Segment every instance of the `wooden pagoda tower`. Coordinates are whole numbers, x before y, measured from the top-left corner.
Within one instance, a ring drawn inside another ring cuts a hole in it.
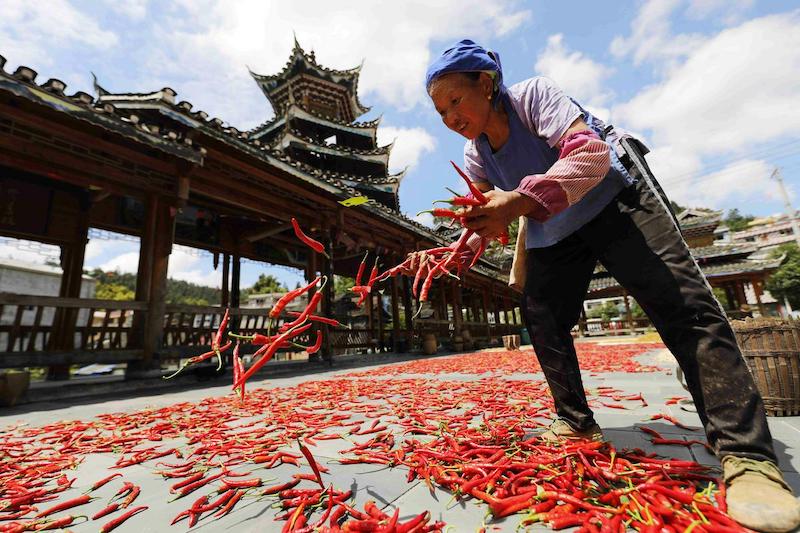
[[[392,175],[387,170],[392,145],[378,146],[376,135],[380,119],[357,123],[357,118],[370,110],[358,100],[357,89],[361,66],[347,70],[334,70],[323,67],[316,62],[314,52],[306,53],[296,40],[289,59],[282,72],[272,75],[251,74],[272,106],[275,117],[249,132],[250,137],[284,153],[293,160],[303,163],[321,172],[332,174],[340,181],[391,209],[399,211],[398,189],[405,171]]]

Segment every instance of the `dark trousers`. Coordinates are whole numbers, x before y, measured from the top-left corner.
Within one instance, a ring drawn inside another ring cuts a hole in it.
[[[571,331],[577,322],[595,265],[598,260],[636,300],[649,317],[682,369],[709,442],[719,457],[730,454],[776,462],[762,400],[738,348],[732,329],[705,279],[691,256],[660,191],[643,158],[638,155],[630,168],[638,183],[624,190],[592,221],[556,245],[528,250],[526,287],[522,301],[523,314],[537,355],[554,398],[557,414],[577,429],[585,429],[595,422],[587,403]]]

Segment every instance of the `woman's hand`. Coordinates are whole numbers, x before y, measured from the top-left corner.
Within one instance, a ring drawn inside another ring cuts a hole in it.
[[[402,274],[410,276],[415,276],[420,268],[425,269],[421,275],[426,276],[428,272],[429,267],[432,263],[433,256],[427,252],[427,249],[414,252],[410,252],[407,257],[403,267],[400,271]]]
[[[520,216],[529,213],[533,200],[519,193],[511,191],[509,192],[496,189],[484,193],[488,202],[481,206],[469,206],[462,211],[465,218],[465,227],[474,231],[484,238],[494,238],[506,231],[511,222]]]

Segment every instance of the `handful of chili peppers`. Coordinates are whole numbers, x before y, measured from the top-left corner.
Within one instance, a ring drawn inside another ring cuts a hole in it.
[[[444,274],[459,279],[463,272],[473,267],[484,253],[491,239],[481,238],[476,250],[468,243],[475,232],[465,228],[457,242],[450,246],[425,250],[421,260],[411,255],[402,263],[375,277],[371,276],[367,286],[360,286],[360,275],[363,271],[363,261],[353,290],[363,295],[368,294],[374,283],[411,270],[415,271],[412,293],[421,302],[427,301],[433,281]],[[466,196],[459,195],[453,191],[454,197],[447,200],[438,200],[433,203],[448,202],[452,207],[477,206],[485,205],[488,201],[486,197],[459,167],[452,161],[450,162],[469,187],[470,195]],[[443,208],[435,208],[429,211],[433,216],[449,218],[463,226],[466,221],[462,213],[453,209]],[[508,232],[504,233],[495,238],[505,247],[509,241]]]

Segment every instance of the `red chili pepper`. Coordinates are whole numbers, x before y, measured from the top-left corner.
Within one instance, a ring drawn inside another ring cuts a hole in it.
[[[276,494],[284,490],[287,490],[292,488],[299,484],[300,479],[292,479],[294,480],[281,484],[266,488],[259,495],[269,495]]]
[[[280,346],[283,341],[292,338],[311,326],[311,323],[294,330],[290,330],[283,333],[277,337],[276,341],[271,344],[260,359],[253,364],[240,378],[234,385],[234,390],[243,384],[265,364],[269,361]]]
[[[691,428],[683,424],[672,416],[668,414],[658,413],[660,414],[655,414],[651,416],[651,420],[655,420],[660,419],[666,420],[670,422],[676,426],[685,429],[691,429]]]
[[[294,230],[295,234],[300,240],[311,248],[315,251],[329,257],[324,248],[323,244],[310,237],[303,232],[294,216],[291,220]]]
[[[120,503],[113,503],[99,511],[94,515],[92,516],[92,520],[96,520],[113,512],[120,508]]]
[[[355,280],[355,284],[356,286],[361,285],[361,281],[365,268],[366,262],[367,256],[368,258],[369,251],[367,251],[359,266]]]
[[[477,187],[467,175],[460,169],[456,163],[451,160],[450,162],[459,174],[464,180],[467,184],[470,191],[476,200],[478,200],[482,205],[487,203],[489,201],[482,192]]]
[[[263,482],[261,478],[252,478],[241,480],[240,479],[234,480],[227,478],[223,478],[222,482],[225,488],[252,488],[261,486],[262,482]]]
[[[35,515],[35,518],[40,518],[51,515],[51,514],[85,504],[95,499],[87,494],[83,494],[83,495],[55,505]]]
[[[475,198],[468,197],[459,195],[454,197],[450,199],[442,200],[437,200],[432,203],[448,203],[452,205],[461,206],[476,206],[483,205],[480,201]]]
[[[181,481],[174,484],[170,488],[170,492],[175,493],[179,489],[190,484],[195,482],[203,478],[206,472],[198,472]]]
[[[123,475],[120,473],[115,473],[94,483],[90,489],[91,492],[100,488],[112,480],[117,477],[121,477]]]
[[[230,308],[226,308],[226,310],[222,319],[219,327],[214,339],[212,346],[217,347],[214,349],[219,349],[223,337],[229,321],[230,312]]]
[[[230,498],[223,508],[212,516],[216,518],[222,517],[230,512],[244,495],[245,491],[236,491]]]
[[[450,209],[442,208],[433,208],[435,209],[421,211],[416,215],[418,216],[424,213],[431,213],[435,217],[445,218],[460,219],[462,215]]]
[[[319,322],[333,326],[338,327],[343,327],[343,325],[337,320],[330,318],[310,314],[305,317],[309,320]],[[301,315],[302,313],[294,311],[291,311],[286,314],[297,317]]]
[[[311,346],[306,348],[306,351],[309,355],[317,353],[321,349],[323,337],[321,330],[316,330],[316,339],[315,343]]]
[[[370,287],[372,287],[378,275],[378,267],[379,257],[376,256],[375,262],[371,271],[368,283],[366,284]]]
[[[316,461],[308,448],[306,447],[298,440],[298,444],[301,451],[310,465],[314,474],[319,485],[324,488],[324,485],[321,478],[320,469]]]
[[[140,493],[140,487],[134,486],[130,492],[125,498],[122,502],[120,506],[122,508],[126,508],[137,498]]]
[[[128,519],[134,515],[149,508],[146,506],[140,506],[132,509],[108,522],[102,526],[100,532],[103,533],[107,533],[111,531],[120,525]]]
[[[34,528],[35,531],[51,530],[56,529],[62,529],[72,524],[76,518],[79,518],[80,516],[67,515],[53,520],[38,524]]]
[[[277,318],[288,303],[306,292],[316,285],[322,278],[320,276],[304,287],[292,290],[288,292],[282,297],[277,302],[269,313],[270,318]]]

